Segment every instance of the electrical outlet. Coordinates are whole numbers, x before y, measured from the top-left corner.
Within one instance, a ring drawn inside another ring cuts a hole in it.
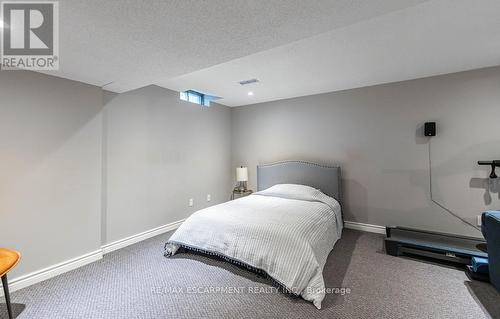
[[[207,202],[210,202],[211,200],[211,194],[207,194]]]
[[[481,216],[482,215],[477,215],[477,226],[481,226],[482,225]]]
[[[194,205],[194,200],[195,199],[191,198],[189,200],[189,207],[193,207]]]

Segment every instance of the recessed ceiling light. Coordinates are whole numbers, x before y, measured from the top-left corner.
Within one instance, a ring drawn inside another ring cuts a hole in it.
[[[253,96],[254,94],[251,90],[249,93],[248,91],[248,96]]]

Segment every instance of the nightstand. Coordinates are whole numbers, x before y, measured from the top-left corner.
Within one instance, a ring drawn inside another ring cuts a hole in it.
[[[231,196],[231,200],[232,200],[244,197],[252,194],[254,192],[251,190],[247,190],[242,192],[238,191],[233,191]]]

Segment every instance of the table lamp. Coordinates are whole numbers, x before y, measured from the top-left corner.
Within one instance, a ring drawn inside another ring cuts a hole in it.
[[[239,192],[245,192],[247,189],[248,174],[248,170],[247,167],[240,166],[242,167],[236,167],[236,179],[238,183],[236,190]]]

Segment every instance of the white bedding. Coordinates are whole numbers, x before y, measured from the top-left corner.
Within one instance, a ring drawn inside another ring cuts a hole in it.
[[[280,184],[246,197],[197,211],[186,220],[171,237],[165,247],[165,256],[172,256],[182,247],[220,256],[234,262],[249,266],[263,271],[289,291],[311,302],[319,309],[325,296],[325,287],[322,272],[327,258],[335,243],[341,237],[342,223],[340,205],[336,200],[311,187],[291,184]]]

